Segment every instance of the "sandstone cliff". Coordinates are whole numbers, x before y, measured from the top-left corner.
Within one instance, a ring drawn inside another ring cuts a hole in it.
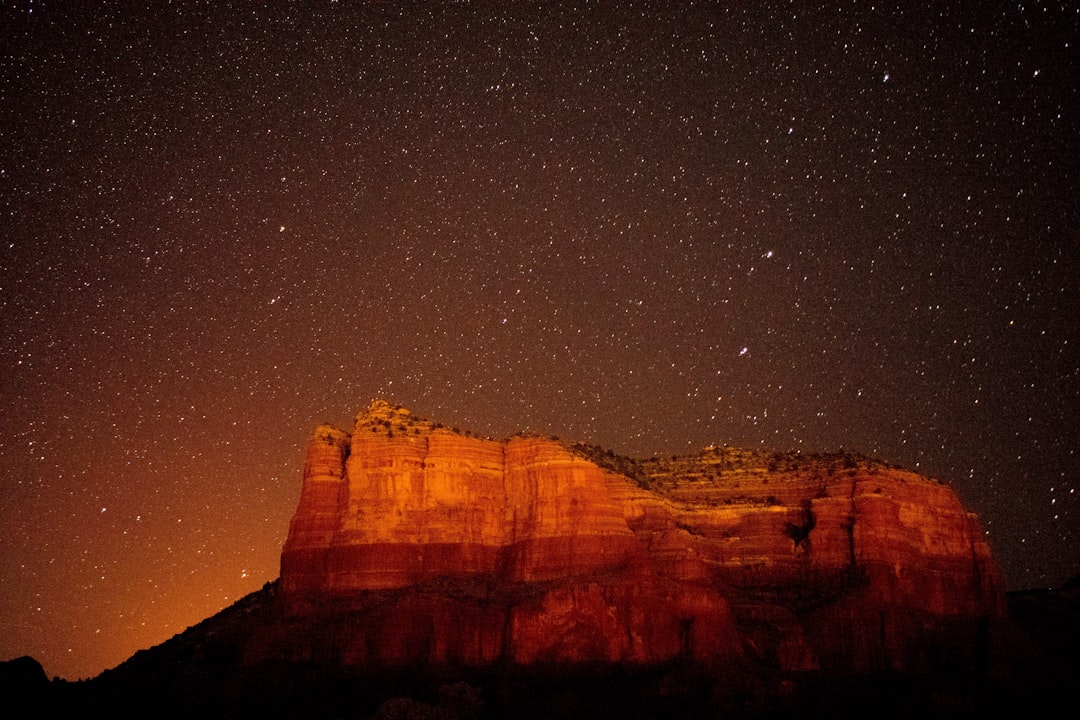
[[[282,553],[280,592],[294,625],[263,637],[246,651],[254,656],[284,655],[360,668],[390,665],[462,665],[608,662],[638,664],[685,658],[709,664],[745,660],[780,670],[918,670],[949,663],[972,663],[987,622],[1003,614],[1004,594],[982,530],[949,488],[929,479],[871,461],[844,456],[806,457],[710,448],[692,457],[631,461],[594,448],[530,436],[495,442],[442,428],[378,401],[358,417],[351,433],[320,425],[308,447],[301,498]]]

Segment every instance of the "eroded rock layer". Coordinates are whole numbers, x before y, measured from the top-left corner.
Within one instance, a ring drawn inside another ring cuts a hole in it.
[[[289,648],[288,653],[356,666],[376,665],[603,662],[646,663],[685,658],[714,663],[747,658],[781,670],[918,670],[931,663],[968,662],[987,620],[1003,614],[1003,591],[980,525],[948,487],[915,474],[849,456],[805,457],[709,448],[693,457],[635,461],[583,446],[527,436],[500,442],[476,438],[417,419],[404,410],[378,401],[358,418],[352,433],[320,425],[309,445],[301,497],[282,555],[280,593],[296,618],[321,616],[332,627],[333,643]]]

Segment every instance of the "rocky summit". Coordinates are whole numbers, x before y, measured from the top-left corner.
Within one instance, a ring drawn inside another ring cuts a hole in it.
[[[358,670],[389,667],[592,666],[600,664],[640,667],[687,659],[704,667],[746,662],[773,672],[827,671],[836,673],[922,672],[977,665],[989,622],[1004,615],[1004,590],[980,524],[947,485],[859,456],[781,454],[710,447],[688,457],[629,459],[586,445],[527,435],[496,442],[434,424],[379,400],[357,417],[351,432],[320,425],[308,445],[301,496],[282,554],[278,597],[285,620],[244,647],[248,661],[297,659]]]

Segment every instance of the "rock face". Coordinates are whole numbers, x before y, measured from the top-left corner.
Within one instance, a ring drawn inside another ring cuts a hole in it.
[[[1004,594],[983,533],[949,488],[926,478],[871,461],[842,456],[810,458],[709,448],[693,457],[640,461],[621,458],[590,447],[525,436],[500,442],[470,437],[414,417],[407,411],[378,401],[358,417],[352,433],[320,425],[309,445],[301,496],[281,558],[280,595],[294,624],[247,652],[329,662],[351,667],[565,663],[649,664],[685,658],[703,663],[754,662],[781,671],[824,669],[847,672],[926,669],[933,665],[973,662],[987,622],[1004,614]],[[308,626],[306,644],[295,629]]]

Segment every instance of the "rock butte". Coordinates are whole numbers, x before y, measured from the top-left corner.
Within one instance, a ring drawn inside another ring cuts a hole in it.
[[[279,592],[288,620],[245,649],[250,658],[282,656],[354,667],[569,663],[656,663],[685,658],[708,664],[749,660],[778,670],[919,671],[944,664],[973,663],[988,621],[1005,615],[1002,583],[979,523],[949,488],[919,475],[848,455],[807,457],[710,448],[692,457],[631,461],[594,448],[531,436],[493,442],[443,428],[378,400],[356,418],[352,434],[326,425],[317,428],[308,447],[301,496],[283,551]]]

